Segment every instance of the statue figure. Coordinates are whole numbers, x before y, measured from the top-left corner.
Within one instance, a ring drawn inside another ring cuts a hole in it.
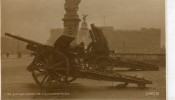
[[[72,3],[70,4],[74,3],[78,4],[82,1],[80,0],[66,0],[66,3]]]
[[[87,19],[88,14],[83,14],[83,18],[82,18],[85,23],[86,21],[86,17]]]
[[[78,6],[81,1],[82,0],[66,0],[65,5],[65,10],[68,12],[77,12],[79,7]]]

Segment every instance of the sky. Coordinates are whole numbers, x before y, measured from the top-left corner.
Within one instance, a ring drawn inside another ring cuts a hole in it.
[[[130,30],[128,29],[134,30],[138,30],[142,27],[152,28],[160,28],[162,32],[161,39],[162,45],[164,44],[165,40],[165,1],[163,0],[81,0],[78,13],[80,17],[81,18],[82,18],[82,14],[88,14],[87,20],[88,24],[95,23],[96,26],[104,26],[104,15],[105,17],[105,26],[113,26],[116,30],[119,29]],[[65,13],[64,6],[65,0],[1,0],[2,6],[1,15],[2,17],[1,22],[2,20],[2,24],[1,31],[2,29],[2,34],[6,32],[7,32],[15,34],[19,34],[22,36],[39,42],[46,43],[46,42],[50,35],[50,29],[53,28],[61,28],[63,27],[63,23],[62,19]]]

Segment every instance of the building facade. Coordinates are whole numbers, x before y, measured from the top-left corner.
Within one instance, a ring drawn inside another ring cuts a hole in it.
[[[109,46],[110,50],[115,50],[116,52],[123,53],[160,53],[161,45],[161,31],[160,29],[150,28],[142,28],[139,30],[114,30],[114,28],[112,27],[100,27],[103,31],[108,41]]]
[[[49,45],[53,45],[58,38],[59,37],[63,34],[63,29],[62,28],[59,28],[55,29],[51,29],[50,32],[50,36],[48,40],[47,41],[48,46]]]
[[[160,29],[150,28],[142,28],[139,30],[116,30],[111,26],[107,26],[105,27],[98,27],[103,31],[105,36],[106,36],[110,50],[114,50],[118,53],[162,53],[161,44],[161,31]],[[78,33],[77,38],[77,44],[79,44],[82,42],[84,42],[86,48],[91,41],[89,34],[89,30],[87,27],[87,23],[82,23],[82,24]],[[57,29],[51,29],[50,34],[51,32],[51,36],[49,40],[48,39],[48,44],[53,44],[59,36],[63,34],[63,29],[59,28]]]

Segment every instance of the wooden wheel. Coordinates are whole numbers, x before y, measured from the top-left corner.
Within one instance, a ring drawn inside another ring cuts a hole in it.
[[[98,71],[109,72],[111,72],[113,68],[113,67],[109,58],[107,57],[105,57],[101,56],[103,57],[98,57],[95,61],[94,65],[94,69]]]
[[[69,62],[66,56],[61,52],[54,50],[49,50],[42,52],[42,53],[35,57],[32,66],[32,75],[37,84],[44,87],[46,86],[55,85],[59,83],[66,83],[74,81],[77,78],[71,77],[69,77]]]

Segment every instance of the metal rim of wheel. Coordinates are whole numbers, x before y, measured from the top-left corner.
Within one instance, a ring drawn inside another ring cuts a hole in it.
[[[73,81],[77,78],[73,77],[69,77],[69,62],[67,58],[62,52],[54,50],[48,50],[43,52],[34,58],[32,73],[32,75],[34,79],[37,84],[43,87],[51,86],[52,85],[58,85],[60,83],[68,83]]]

